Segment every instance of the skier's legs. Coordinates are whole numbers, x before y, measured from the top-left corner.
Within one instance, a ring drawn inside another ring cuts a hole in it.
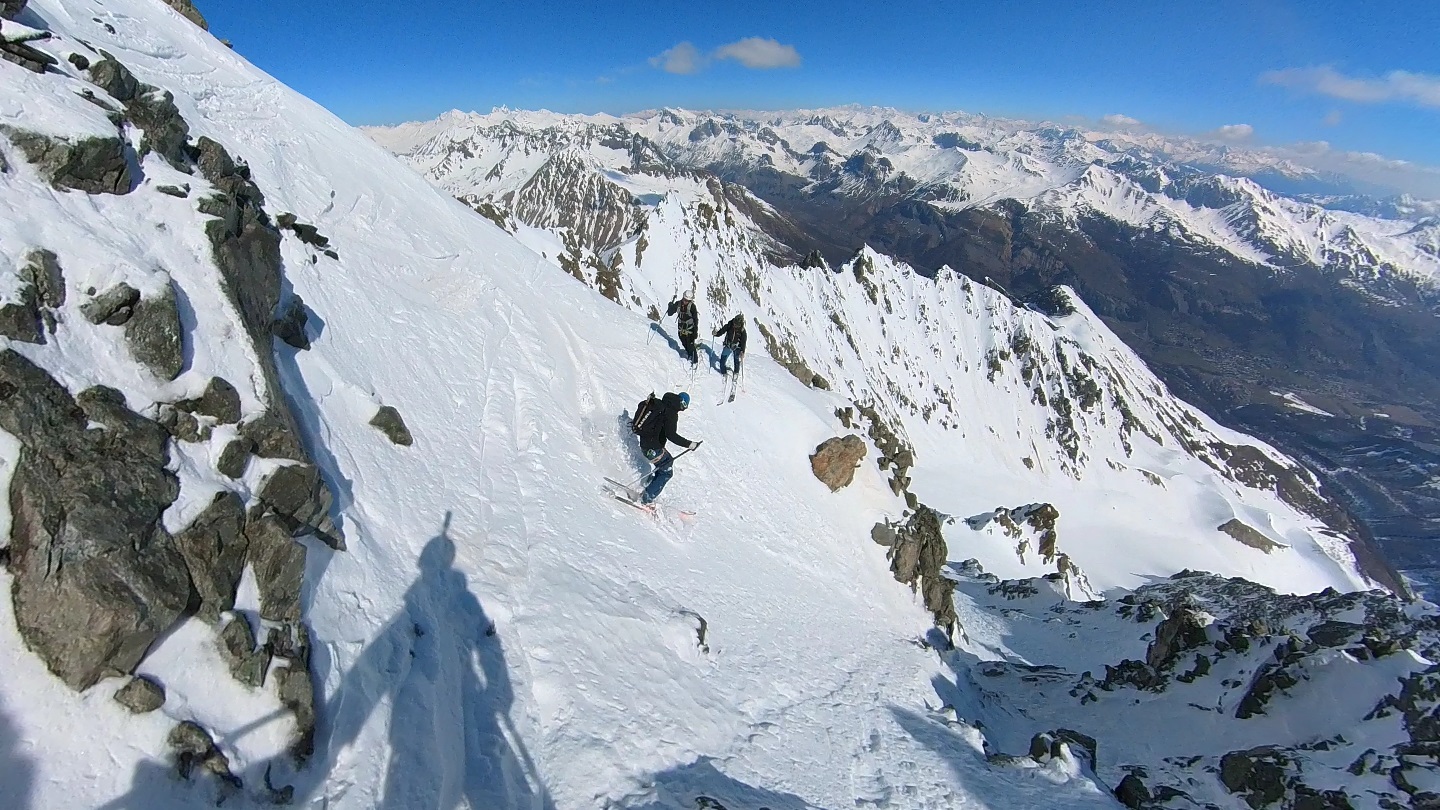
[[[657,451],[645,450],[646,458],[655,466],[655,471],[641,498],[641,502],[647,504],[655,500],[673,475],[673,457],[664,449]]]
[[[728,373],[729,369],[728,364],[729,359],[734,353],[733,349],[726,345],[722,350],[720,358],[720,371],[724,374]],[[738,366],[738,355],[737,357],[737,368]]]
[[[683,347],[692,365],[698,363],[698,358],[696,344],[696,335],[692,334],[681,334],[680,339]]]

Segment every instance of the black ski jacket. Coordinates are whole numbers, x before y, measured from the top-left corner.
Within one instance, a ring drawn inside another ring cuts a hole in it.
[[[686,448],[693,442],[677,433],[678,416],[681,410],[679,396],[673,392],[666,392],[658,403],[658,411],[649,423],[652,427],[640,436],[640,445],[643,450],[664,450],[667,441]]]
[[[681,335],[698,335],[698,313],[693,302],[680,299],[670,303],[667,309],[667,316],[678,314],[677,322],[678,330]]]
[[[740,315],[737,315],[713,334],[717,336],[725,334],[724,346],[742,354],[745,352],[747,337],[745,327]]]

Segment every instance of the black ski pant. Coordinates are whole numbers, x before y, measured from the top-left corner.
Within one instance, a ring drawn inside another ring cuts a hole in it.
[[[692,364],[698,363],[698,357],[696,345],[696,334],[692,333],[680,333],[679,338],[686,356]]]

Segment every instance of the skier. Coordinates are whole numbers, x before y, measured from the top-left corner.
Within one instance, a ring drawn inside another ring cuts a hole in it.
[[[716,336],[725,335],[720,361],[722,374],[728,374],[728,358],[733,355],[735,362],[735,374],[739,376],[743,356],[745,352],[747,338],[743,314],[738,314],[713,334]]]
[[[678,414],[689,407],[690,397],[686,392],[668,392],[655,403],[656,411],[646,420],[639,433],[640,447],[645,457],[654,467],[653,477],[641,496],[640,503],[647,506],[656,499],[673,475],[673,458],[665,447],[667,442],[693,450],[700,446],[700,441],[693,442],[679,435],[677,431]]]
[[[686,291],[680,300],[670,302],[667,309],[667,315],[677,315],[678,336],[693,367],[698,362],[696,343],[699,327],[698,320],[698,314],[693,299],[693,292]]]

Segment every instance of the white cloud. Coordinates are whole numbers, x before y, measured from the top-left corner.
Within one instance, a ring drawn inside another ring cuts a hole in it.
[[[1396,70],[1375,78],[1368,78],[1348,76],[1328,66],[1308,68],[1293,68],[1266,72],[1259,77],[1260,83],[1285,87],[1304,93],[1315,94],[1360,103],[1400,102],[1423,107],[1440,108],[1440,76]]]
[[[718,60],[734,59],[747,68],[762,70],[799,67],[801,63],[801,57],[793,46],[782,44],[775,40],[757,37],[750,37],[719,47],[713,52],[712,57]]]
[[[1233,124],[1221,126],[1210,134],[1220,140],[1232,142],[1245,142],[1254,137],[1254,127],[1248,124]]]
[[[1343,120],[1343,114],[1338,110],[1330,110],[1323,119],[1323,123],[1328,126],[1338,126]]]
[[[651,65],[673,74],[687,75],[696,73],[703,69],[708,61],[693,44],[688,41],[684,41],[648,60]]]
[[[1125,128],[1141,126],[1142,122],[1138,119],[1122,114],[1115,113],[1103,116],[1101,121],[1106,124],[1114,127]]]
[[[793,46],[782,44],[773,39],[751,37],[721,46],[707,54],[703,53],[691,42],[684,41],[648,60],[651,66],[673,74],[688,75],[697,73],[708,67],[712,62],[722,60],[733,60],[750,69],[761,70],[799,67],[802,62],[801,56]]]

